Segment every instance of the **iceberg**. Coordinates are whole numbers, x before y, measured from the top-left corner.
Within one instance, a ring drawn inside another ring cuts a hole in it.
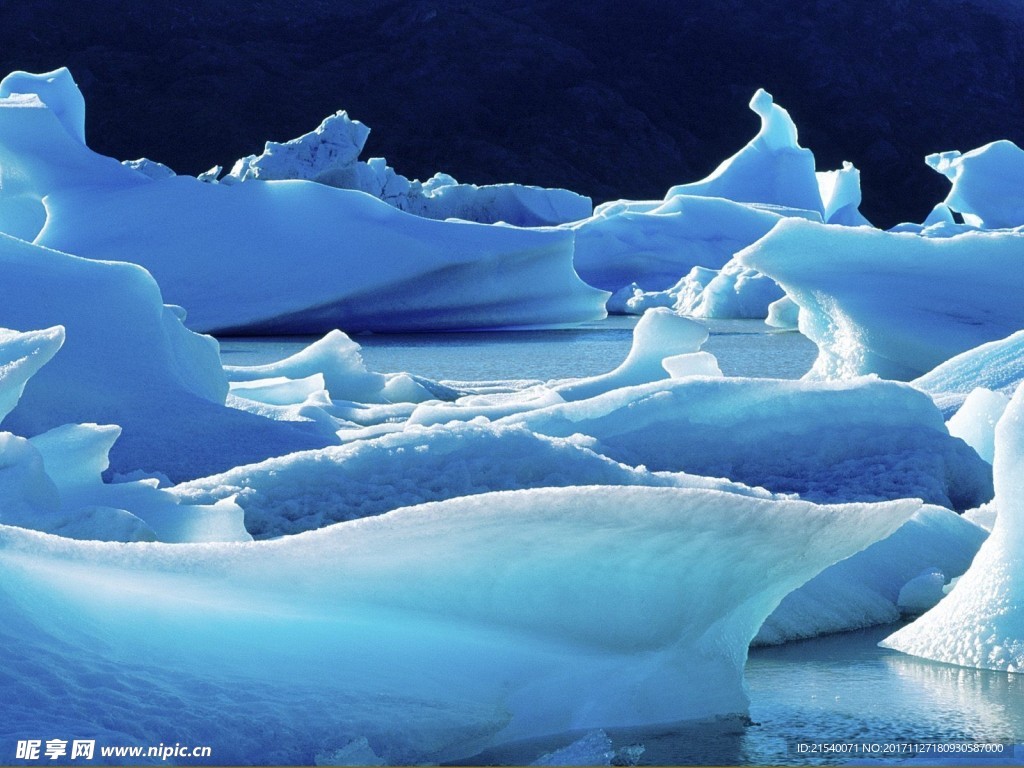
[[[1024,570],[1021,566],[1024,555],[1024,387],[1019,387],[996,428],[994,468],[997,516],[990,536],[967,571],[944,600],[912,624],[889,636],[881,645],[909,654],[961,666],[1024,673]]]
[[[933,154],[926,157],[926,164],[952,181],[952,187],[945,201],[947,207],[961,213],[966,224],[987,229],[1013,228],[1024,224],[1024,150],[1009,140],[999,140],[963,154],[958,151],[952,151]]]
[[[359,121],[350,119],[344,110],[325,119],[314,131],[285,143],[267,142],[263,154],[239,159],[221,183],[235,183],[252,180],[276,180],[305,179],[339,188],[363,191],[401,210],[431,219],[455,218],[481,223],[502,222],[521,227],[556,225],[590,217],[593,207],[590,199],[565,189],[551,189],[515,184],[476,185],[459,183],[448,174],[438,173],[426,182],[412,181],[394,171],[383,158],[372,158],[365,163],[358,160],[371,130]]]
[[[439,762],[468,757],[493,744],[571,730],[643,726],[747,711],[742,673],[750,640],[781,597],[828,565],[890,534],[919,509],[917,500],[821,507],[805,501],[772,501],[701,489],[575,487],[486,494],[411,507],[274,541],[188,545],[79,542],[0,525],[0,646],[5,648],[0,705],[0,739],[59,730],[69,720],[105,743],[155,743],[165,736],[167,712],[174,712],[175,737],[183,743],[217,744],[216,762],[243,762],[255,753],[279,763],[304,764],[364,739],[374,755],[390,763]]]
[[[1024,233],[1015,231],[971,232],[943,238],[819,224],[792,219],[781,222],[762,240],[737,255],[737,262],[772,277],[799,307],[799,330],[817,344],[820,353],[810,374],[824,378],[846,377],[874,373],[889,379],[916,379],[955,355],[988,342],[1001,339],[1024,327],[1024,280],[1019,279],[1024,261]]]
[[[584,284],[572,269],[573,241],[572,232],[433,221],[403,213],[365,194],[304,181],[255,182],[226,186],[182,176],[154,179],[89,150],[61,121],[67,93],[78,90],[66,71],[51,74],[65,84],[57,94],[16,93],[0,100],[0,161],[14,188],[2,193],[15,199],[8,232],[41,245],[87,258],[139,263],[154,275],[168,301],[188,308],[187,323],[192,329],[225,333],[326,333],[338,327],[353,331],[442,330],[562,325],[604,317],[605,294]],[[35,89],[35,80],[11,75],[5,88]]]

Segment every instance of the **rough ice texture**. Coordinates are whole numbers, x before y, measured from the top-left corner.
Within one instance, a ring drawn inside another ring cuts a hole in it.
[[[974,388],[981,387],[1010,396],[1024,379],[1024,329],[1003,339],[989,342],[968,350],[946,361],[912,382],[914,386],[930,394],[947,416],[952,415]]]
[[[244,762],[256,753],[271,763],[303,764],[364,737],[375,755],[391,763],[439,762],[469,756],[494,743],[578,729],[647,725],[747,711],[742,675],[749,642],[779,599],[822,569],[890,534],[919,509],[917,501],[825,506],[684,489],[591,487],[494,493],[414,507],[271,542],[189,545],[83,543],[0,526],[0,639],[9,659],[0,669],[0,741],[59,731],[70,719],[104,743],[157,743],[166,736],[166,712],[175,712],[175,740],[217,744],[217,763]]]
[[[779,644],[793,640],[896,622],[904,612],[899,603],[903,588],[927,569],[938,569],[948,579],[959,576],[966,571],[986,537],[986,531],[948,509],[927,505],[892,535],[861,552],[830,567],[785,598],[760,629],[754,644]]]
[[[910,654],[962,666],[1024,673],[1024,528],[1024,387],[1020,386],[996,428],[995,460],[994,467],[997,515],[991,534],[968,571],[941,603],[912,624],[887,638],[882,645]]]
[[[739,152],[725,161],[705,180],[671,187],[666,198],[681,194],[724,198],[740,202],[767,203],[823,213],[822,198],[815,172],[815,161],[811,151],[799,146],[796,127],[787,111],[773,102],[772,96],[760,88],[750,101],[750,108],[761,118],[761,127],[757,135]]]
[[[414,425],[398,433],[269,460],[175,486],[170,491],[185,503],[209,505],[233,497],[244,512],[246,528],[258,539],[318,529],[332,523],[378,515],[399,507],[501,490],[588,485],[638,485],[706,488],[768,498],[768,492],[725,481],[673,473],[656,473],[623,465],[594,452],[582,438],[548,438],[516,426],[458,422],[426,428]]]
[[[508,184],[485,185],[460,184],[448,175],[439,173],[424,183],[410,180],[394,171],[382,158],[371,158],[367,163],[358,160],[371,130],[363,124],[350,119],[345,111],[340,111],[325,119],[316,130],[285,143],[267,142],[263,154],[239,159],[222,183],[256,180],[306,179],[339,188],[366,192],[401,210],[432,219],[456,218],[482,223],[502,222],[525,227],[560,224],[586,218],[593,212],[591,200],[568,190]]]
[[[124,431],[110,453],[113,471],[158,470],[175,479],[202,475],[298,449],[324,446],[325,440],[296,425],[277,423],[224,407],[228,386],[215,340],[187,331],[175,310],[163,304],[159,288],[146,270],[134,265],[77,258],[0,234],[0,327],[27,329],[64,326],[66,339],[58,355],[30,379],[17,407],[3,420],[3,428],[28,438],[62,425],[88,423],[119,425]]]
[[[963,154],[953,151],[929,155],[925,161],[934,169],[951,180],[952,187],[945,201],[948,207],[963,214],[965,223],[989,229],[1024,226],[1024,151],[1011,141],[1000,140]]]
[[[675,300],[672,306],[679,314],[710,319],[762,319],[767,316],[770,305],[784,295],[782,289],[770,278],[731,259],[720,271],[709,271],[696,268],[668,292]]]
[[[579,433],[595,437],[595,451],[634,466],[720,477],[818,501],[845,501],[913,497],[961,511],[979,505],[992,497],[991,467],[961,440],[949,436],[939,411],[927,396],[908,385],[868,378],[831,382],[696,377],[623,388],[583,401],[563,404],[506,417],[508,423],[519,423],[545,435],[566,436]]]
[[[255,182],[228,186],[209,184],[181,175],[157,181],[93,152],[67,131],[53,108],[38,99],[27,105],[14,97],[0,101],[0,163],[17,183],[2,192],[19,200],[9,231],[47,246],[88,257],[141,263],[153,273],[169,301],[187,307],[190,328],[228,332],[315,333],[341,327],[350,330],[428,330],[562,324],[603,317],[605,295],[581,282],[572,269],[572,233],[433,221],[405,214],[364,194],[304,181]]]
[[[832,378],[874,373],[887,378],[910,379],[923,375],[947,359],[983,343],[1003,338],[1024,326],[1024,232],[972,232],[945,239],[785,220],[759,242],[737,255],[737,261],[772,277],[800,307],[799,329],[816,343],[820,352],[810,375]]]

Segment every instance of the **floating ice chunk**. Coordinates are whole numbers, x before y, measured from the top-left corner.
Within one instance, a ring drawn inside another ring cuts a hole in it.
[[[1024,329],[1003,339],[989,342],[968,350],[946,361],[912,382],[914,386],[930,394],[943,411],[951,416],[974,388],[981,387],[1010,396],[1024,379]]]
[[[1020,280],[1024,232],[974,232],[947,238],[932,238],[867,229],[831,226],[790,219],[779,223],[766,237],[736,256],[737,261],[773,278],[800,307],[799,329],[816,343],[820,352],[811,374],[820,377],[840,377],[874,373],[887,378],[910,379],[921,375],[951,357],[988,341],[1000,339],[1024,326],[1024,280]]]
[[[924,613],[934,607],[945,596],[946,576],[939,568],[929,568],[918,576],[906,583],[900,591],[897,602],[898,607],[903,615],[916,616]]]
[[[110,722],[109,713],[127,705],[137,712],[176,701],[176,739],[218,744],[218,760],[231,763],[259,751],[287,764],[364,736],[378,756],[391,763],[443,762],[475,754],[490,745],[570,730],[637,726],[747,712],[742,676],[748,644],[765,617],[784,595],[828,565],[890,534],[919,508],[917,501],[827,506],[673,488],[574,488],[487,494],[419,506],[271,542],[189,545],[84,543],[0,526],[0,641],[8,650],[0,719],[11,732],[44,732],[73,710],[84,730],[140,739],[157,738],[145,717]],[[61,680],[60,698],[34,694]],[[110,686],[90,685],[97,673],[114,675]]]
[[[432,221],[406,215],[362,193],[302,181],[254,182],[229,186],[208,184],[191,177],[177,176],[156,181],[89,150],[38,96],[0,98],[0,162],[5,170],[4,194],[18,200],[10,220],[18,236],[80,256],[143,263],[153,274],[170,302],[189,308],[188,322],[194,329],[240,332],[315,333],[343,326],[349,330],[430,330],[566,324],[603,317],[606,295],[585,285],[572,270],[572,233]]]
[[[1000,140],[963,154],[957,151],[938,153],[926,157],[926,163],[952,181],[952,188],[944,203],[950,208],[963,214],[965,223],[988,229],[1017,227],[1024,224],[1024,151],[1011,141]]]
[[[647,311],[641,318],[634,329],[632,346],[626,359],[613,372],[554,386],[554,390],[566,401],[582,400],[623,387],[664,379],[669,372],[662,362],[667,358],[698,352],[702,344],[707,340],[709,333],[704,325],[679,316],[665,308],[656,308]],[[697,366],[710,370],[703,358]]]
[[[926,505],[892,535],[857,554],[830,567],[783,599],[758,632],[754,644],[780,644],[789,641],[895,622],[901,617],[899,602],[901,591],[924,570],[935,567],[952,576],[958,576],[966,571],[986,537],[985,530],[947,509]]]
[[[322,338],[284,360],[256,366],[224,366],[225,370],[230,381],[235,383],[275,377],[304,378],[318,374],[322,376],[324,385],[334,399],[369,403],[381,401],[381,391],[386,383],[384,375],[368,371],[360,353],[360,346],[341,331],[332,330]]]
[[[616,753],[608,736],[604,731],[598,730],[589,732],[579,739],[560,749],[544,754],[529,765],[538,766],[596,766],[611,765]]]
[[[822,172],[817,172],[816,176],[824,210],[823,218],[826,223],[853,226],[871,226],[870,222],[860,213],[859,208],[862,200],[859,170],[851,163],[844,161],[841,170]]]
[[[680,379],[695,376],[702,376],[719,377],[723,375],[715,356],[707,352],[696,352],[665,357],[662,361],[662,366],[669,374],[671,379]]]
[[[768,203],[823,213],[822,199],[815,171],[815,160],[811,151],[799,146],[796,127],[787,111],[773,102],[772,96],[760,88],[750,101],[750,108],[761,118],[761,127],[756,136],[739,152],[722,163],[712,174],[702,181],[672,187],[666,197],[683,194],[725,198],[739,202]]]
[[[977,451],[982,458],[992,464],[994,453],[994,434],[996,425],[1009,403],[1009,398],[1004,394],[979,387],[973,390],[967,397],[960,408],[946,424],[952,436],[960,438]]]
[[[962,666],[1024,673],[1024,569],[1020,566],[1024,558],[1024,386],[1020,386],[996,428],[994,474],[998,515],[989,538],[982,547],[967,573],[960,578],[955,589],[937,606],[913,623],[887,638],[881,645],[910,654]]]
[[[380,766],[388,764],[376,754],[364,736],[351,741],[343,747],[335,750],[318,753],[314,759],[314,764],[318,766]]]
[[[594,450],[629,465],[729,479],[819,501],[846,501],[912,497],[957,510],[978,506],[992,497],[991,467],[964,443],[949,435],[939,411],[927,396],[908,385],[868,378],[830,382],[726,378],[694,378],[664,381],[618,389],[585,400],[561,404],[506,417],[501,423],[521,424],[538,433],[564,437],[578,433],[596,438]]]
[[[787,294],[768,305],[768,313],[764,323],[770,326],[785,330],[797,330],[799,323],[799,307]]]

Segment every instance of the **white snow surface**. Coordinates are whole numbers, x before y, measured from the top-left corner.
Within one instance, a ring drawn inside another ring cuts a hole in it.
[[[154,179],[89,150],[61,121],[60,107],[67,98],[67,87],[56,96],[14,95],[0,101],[0,162],[13,182],[2,191],[13,200],[11,213],[0,217],[7,232],[42,245],[89,258],[141,263],[156,277],[167,300],[187,308],[190,328],[226,332],[325,333],[338,327],[348,330],[432,330],[558,325],[603,317],[606,295],[583,284],[572,269],[572,233],[427,220],[403,213],[365,194],[304,181],[255,182],[226,186],[182,176]]]
[[[750,638],[783,596],[826,566],[890,534],[920,508],[915,500],[824,507],[801,501],[771,501],[712,491],[671,488],[576,487],[487,494],[418,506],[269,542],[177,545],[77,542],[6,526],[0,527],[0,638],[11,659],[0,668],[0,737],[57,731],[70,720],[107,743],[158,743],[174,711],[176,740],[218,745],[217,762],[239,762],[255,753],[274,763],[301,764],[365,737],[373,753],[390,763],[435,762],[469,756],[494,743],[579,729],[645,725],[747,711],[742,672]],[[59,680],[60,698],[47,692]]]
[[[946,598],[918,620],[887,638],[882,645],[910,654],[962,666],[1001,670],[1020,673],[1024,672],[1024,542],[1024,389],[1022,385],[1017,391],[997,426],[994,469],[997,515],[991,534],[969,569]]]
[[[818,345],[819,354],[810,375],[829,378],[875,373],[886,378],[911,379],[921,376],[955,355],[1024,328],[1024,231],[977,232],[942,238],[818,224],[790,219],[780,223],[764,238],[735,257],[739,263],[772,277],[800,308],[798,328]]]

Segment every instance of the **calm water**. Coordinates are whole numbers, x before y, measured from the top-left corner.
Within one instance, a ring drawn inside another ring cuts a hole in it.
[[[370,370],[381,372],[404,371],[437,380],[484,381],[511,379],[532,379],[543,380],[589,376],[609,371],[619,364],[629,351],[637,318],[619,316],[571,329],[539,331],[365,335],[353,337],[362,347],[362,355]],[[809,369],[817,353],[814,344],[798,333],[774,331],[759,320],[707,321],[712,334],[703,349],[715,354],[725,375],[799,378]],[[305,338],[241,339],[222,339],[222,358],[227,365],[250,365],[278,360],[298,351],[315,339]]]
[[[932,663],[878,648],[877,642],[895,629],[888,627],[752,651],[746,670],[751,702],[750,723],[736,719],[639,732],[609,731],[616,747],[643,744],[642,764],[764,765],[868,762],[867,754],[829,755],[800,753],[798,745],[819,742],[886,744],[973,742],[1024,744],[1024,676],[965,669]],[[369,369],[382,372],[406,371],[439,380],[552,379],[592,375],[612,369],[627,355],[636,318],[617,317],[577,329],[504,333],[456,333],[357,337]],[[725,374],[797,378],[807,371],[815,358],[815,345],[797,333],[774,332],[758,321],[711,321],[712,336],[704,348],[716,355]],[[230,339],[222,341],[224,363],[241,365],[269,362],[293,354],[313,339]],[[575,735],[563,735],[555,738],[511,746],[477,756],[473,764],[530,762],[539,755],[565,746]],[[997,765],[1012,759],[1024,762],[1024,750],[1010,748],[1001,758],[974,757],[966,764]],[[934,758],[917,764],[935,764]]]

